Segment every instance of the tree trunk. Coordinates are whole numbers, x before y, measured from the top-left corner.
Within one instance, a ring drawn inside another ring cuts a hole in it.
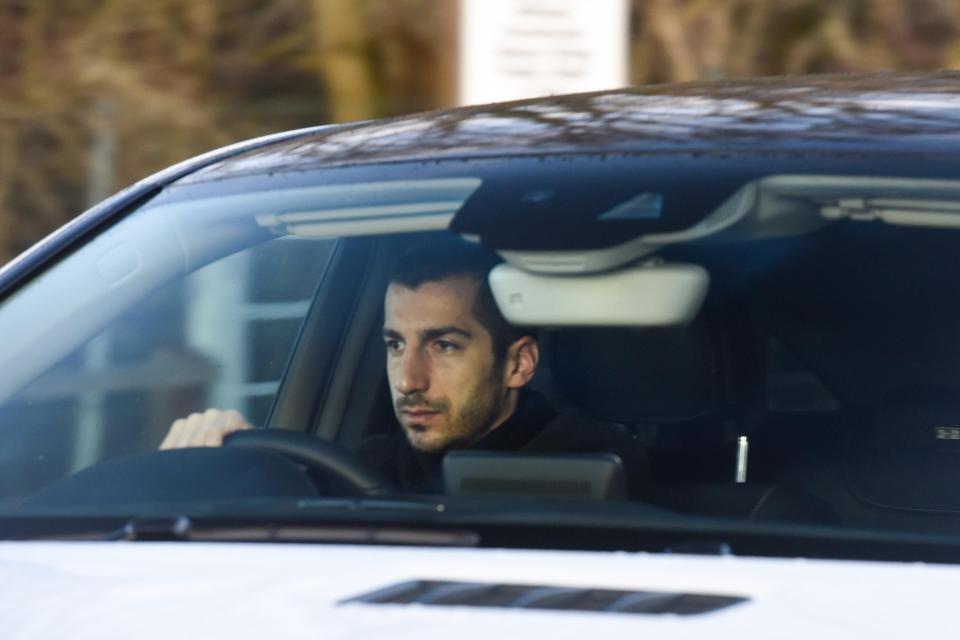
[[[327,91],[327,102],[331,121],[340,122],[373,118],[378,115],[374,76],[371,67],[369,40],[360,0],[313,0],[315,29],[320,66]]]

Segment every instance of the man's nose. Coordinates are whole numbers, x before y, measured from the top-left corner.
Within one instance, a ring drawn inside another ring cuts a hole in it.
[[[411,350],[404,353],[397,364],[398,369],[395,381],[395,387],[397,391],[405,395],[418,392],[426,392],[429,386],[429,371],[423,356],[415,350]]]

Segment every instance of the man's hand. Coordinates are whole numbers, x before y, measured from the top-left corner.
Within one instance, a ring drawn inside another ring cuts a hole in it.
[[[194,447],[213,447],[222,445],[224,439],[228,434],[242,430],[252,429],[253,425],[249,424],[241,413],[235,410],[227,410],[209,409],[202,413],[194,413],[185,418],[174,421],[160,446],[160,450]]]

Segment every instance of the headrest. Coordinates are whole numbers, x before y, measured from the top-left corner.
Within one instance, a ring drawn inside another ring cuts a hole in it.
[[[721,387],[717,352],[702,322],[686,326],[663,329],[576,329],[556,331],[545,344],[553,377],[561,393],[585,414],[603,420],[628,423],[658,423],[687,421],[713,414],[718,404]]]

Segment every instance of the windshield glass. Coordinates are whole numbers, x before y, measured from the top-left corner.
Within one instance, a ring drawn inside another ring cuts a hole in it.
[[[960,502],[950,490],[960,438],[959,296],[960,192],[952,181],[880,176],[764,175],[714,186],[697,209],[682,212],[686,227],[658,235],[649,224],[670,216],[670,191],[617,172],[615,197],[559,188],[572,169],[511,175],[489,160],[429,171],[420,166],[278,178],[175,185],[11,294],[0,308],[0,363],[0,496],[4,514],[88,514],[127,517],[150,513],[308,518],[353,504],[353,516],[376,521],[402,508],[408,522],[440,518],[508,520],[545,509],[555,521],[576,517],[583,523],[728,529],[732,526],[953,535],[960,521]],[[539,324],[511,323],[510,304],[539,304]],[[490,287],[492,268],[507,284]],[[513,220],[528,240],[509,234]]]

